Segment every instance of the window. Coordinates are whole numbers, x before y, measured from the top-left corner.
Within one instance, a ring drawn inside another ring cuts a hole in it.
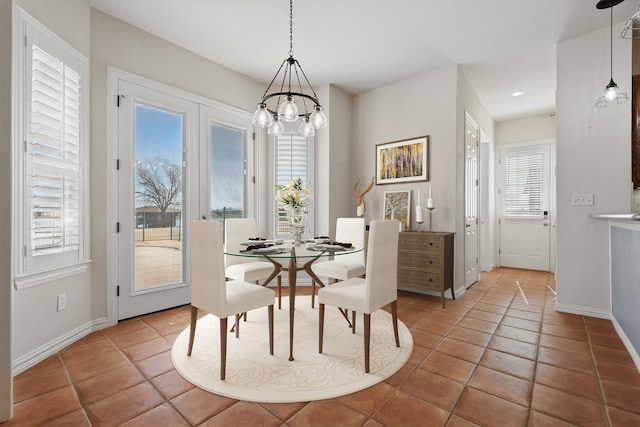
[[[20,251],[23,255],[17,270],[19,276],[76,264],[87,259],[86,225],[87,201],[86,192],[87,160],[87,60],[73,49],[19,9],[20,24],[18,29],[22,34],[16,40],[25,41],[15,48],[19,57],[17,61],[20,91],[17,95],[20,109],[16,146],[19,159],[16,170],[19,175],[16,180],[22,188],[18,195],[20,234]]]
[[[502,189],[504,200],[504,217],[519,218],[543,218],[544,157],[541,152],[522,151],[507,154],[503,159],[504,176]]]
[[[300,135],[291,134],[281,135],[275,138],[275,184],[280,185],[285,184],[300,177],[304,186],[313,193],[311,178],[313,171],[311,166],[313,162],[312,157],[313,150],[312,139],[308,139]],[[277,237],[289,236],[289,226],[285,209],[276,203],[276,212],[275,216],[276,220],[275,226]],[[309,209],[309,221],[307,227],[308,232],[312,232],[312,209]]]

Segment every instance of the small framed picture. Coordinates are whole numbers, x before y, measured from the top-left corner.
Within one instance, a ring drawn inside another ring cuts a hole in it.
[[[415,138],[376,145],[376,184],[386,184],[417,181],[428,181],[429,177],[429,136],[423,136]]]
[[[403,190],[401,191],[384,191],[384,206],[383,219],[388,220],[399,220],[402,224],[402,230],[405,231],[409,229],[410,219],[410,200],[411,190]]]

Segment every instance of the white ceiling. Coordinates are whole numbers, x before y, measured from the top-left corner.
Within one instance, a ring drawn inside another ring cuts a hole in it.
[[[293,6],[293,45],[294,55],[315,87],[330,83],[355,94],[428,72],[453,63],[458,63],[490,114],[497,121],[555,110],[555,44],[559,41],[609,26],[610,9],[596,10],[596,0],[295,0]],[[285,0],[88,0],[93,7],[268,85],[289,50],[289,2]],[[613,8],[614,22],[624,22],[637,10],[638,0],[628,0]],[[615,24],[613,37],[619,37],[622,26]],[[517,90],[525,94],[516,98],[509,95]]]

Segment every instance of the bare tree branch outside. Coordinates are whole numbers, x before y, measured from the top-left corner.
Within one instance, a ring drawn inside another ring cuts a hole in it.
[[[139,163],[136,166],[136,201],[138,206],[151,205],[158,207],[160,211],[163,226],[168,226],[166,216],[166,212],[169,207],[181,204],[182,180],[182,172],[180,166],[165,159],[159,158],[154,158],[151,162]]]

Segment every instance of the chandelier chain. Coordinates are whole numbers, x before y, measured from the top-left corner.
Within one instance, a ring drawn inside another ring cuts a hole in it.
[[[290,17],[289,15],[290,21],[290,47],[289,54],[292,58],[294,56],[293,53],[293,0],[290,0]]]

